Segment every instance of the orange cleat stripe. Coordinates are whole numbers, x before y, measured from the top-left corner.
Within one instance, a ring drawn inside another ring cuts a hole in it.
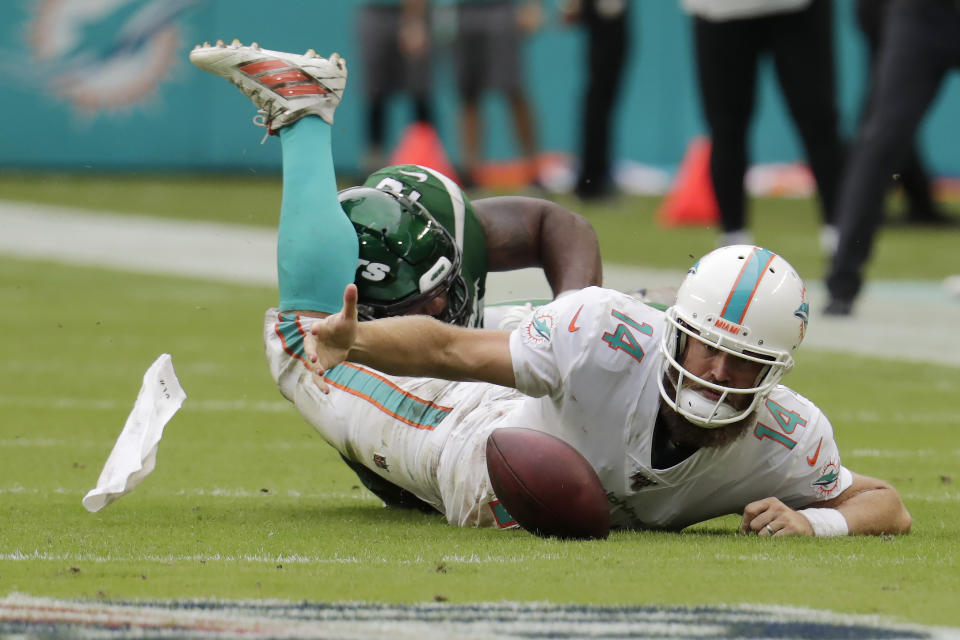
[[[274,59],[251,63],[239,67],[240,70],[249,75],[254,75],[266,71],[286,68],[290,68],[291,65],[281,60]]]
[[[308,84],[304,85],[300,85],[288,86],[274,89],[274,92],[282,96],[296,96],[319,95],[325,95],[329,93],[327,89],[317,84]]]
[[[299,70],[290,70],[277,73],[261,76],[257,79],[262,83],[269,86],[272,86],[284,83],[309,81],[312,79]]]

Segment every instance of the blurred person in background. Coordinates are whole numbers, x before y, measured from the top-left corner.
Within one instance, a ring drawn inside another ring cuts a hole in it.
[[[960,5],[954,0],[893,0],[889,8],[874,76],[870,110],[860,128],[845,171],[837,205],[839,240],[826,280],[830,299],[824,313],[837,316],[850,315],[863,283],[863,270],[871,252],[877,230],[883,219],[883,206],[891,175],[903,166],[914,144],[918,127],[951,70],[960,67]]]
[[[772,56],[778,82],[802,142],[817,185],[822,221],[820,249],[829,255],[835,249],[834,212],[844,152],[838,129],[833,32],[832,0],[680,0],[684,10],[693,16],[696,62],[703,109],[712,142],[710,168],[722,225],[718,246],[753,242],[746,220],[746,196],[744,179],[748,163],[748,134],[754,108],[759,61],[766,54]]]
[[[892,185],[900,185],[906,204],[902,223],[909,225],[946,225],[957,224],[956,220],[939,210],[933,196],[931,181],[919,151],[916,137],[904,155],[904,162],[898,171],[893,175]],[[873,103],[872,92],[883,35],[889,12],[890,0],[856,0],[856,15],[857,23],[867,43],[870,65],[870,80],[861,117],[861,123],[867,119]],[[894,221],[888,218],[888,222]]]
[[[629,0],[567,0],[560,6],[564,22],[582,25],[587,34],[586,85],[583,92],[581,119],[580,164],[579,176],[575,188],[576,195],[583,200],[596,200],[608,197],[614,191],[611,170],[611,138],[615,105],[620,92],[629,46]]]
[[[456,37],[452,43],[460,104],[462,180],[467,187],[474,185],[483,159],[482,141],[485,137],[482,116],[482,99],[489,91],[503,94],[507,101],[515,133],[526,167],[527,181],[532,184],[539,184],[537,161],[538,146],[533,113],[525,88],[524,40],[539,29],[543,20],[541,0],[445,0],[456,5]]]
[[[431,65],[427,0],[367,0],[358,7],[356,26],[364,78],[367,103],[367,145],[363,168],[369,172],[384,165],[385,159],[387,108],[391,97],[397,94],[407,93],[413,104],[414,121],[432,123],[433,113],[430,103]]]

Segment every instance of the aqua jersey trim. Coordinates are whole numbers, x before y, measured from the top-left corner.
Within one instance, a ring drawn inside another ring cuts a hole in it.
[[[369,402],[385,413],[398,420],[419,429],[432,430],[448,415],[452,408],[441,406],[406,391],[376,372],[348,362],[344,362],[326,372],[325,380],[332,386]]]
[[[499,529],[517,527],[518,525],[517,521],[513,518],[502,504],[497,499],[488,503]]]
[[[406,391],[376,372],[351,363],[344,362],[326,372],[325,380],[332,386],[369,402],[392,417],[418,429],[432,430],[448,415],[452,408],[439,405],[410,393]],[[306,331],[295,313],[282,312],[274,328],[281,341],[284,351],[307,366],[303,344]]]
[[[750,255],[746,260],[737,278],[721,313],[723,319],[736,324],[742,324],[744,318],[762,279],[767,272],[767,267],[777,255],[764,248],[755,247]]]
[[[274,326],[274,331],[280,339],[284,351],[289,355],[299,360],[306,365],[303,343],[306,331],[301,324],[297,314],[289,312],[282,312],[278,314],[278,321]]]

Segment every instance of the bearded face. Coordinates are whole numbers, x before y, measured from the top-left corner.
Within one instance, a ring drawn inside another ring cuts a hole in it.
[[[694,375],[710,383],[737,388],[751,388],[761,373],[763,364],[741,358],[693,338],[687,341],[680,359],[685,369]],[[755,413],[750,413],[738,421],[725,425],[708,428],[694,424],[664,404],[660,410],[670,429],[670,439],[678,445],[700,447],[721,447],[738,439],[752,424]],[[689,378],[685,378],[682,383],[684,393],[697,393],[710,403],[717,403],[721,397],[720,392],[704,386]],[[723,400],[737,413],[744,411],[752,402],[753,396],[749,394],[730,394]],[[678,373],[669,370],[665,375],[664,384],[666,389],[673,389],[676,398]]]
[[[664,403],[660,405],[660,413],[669,430],[669,439],[678,445],[700,448],[705,447],[723,447],[733,442],[742,436],[751,426],[754,420],[755,413],[751,413],[739,421],[713,428],[704,428],[689,421]],[[668,380],[667,384],[671,384]]]

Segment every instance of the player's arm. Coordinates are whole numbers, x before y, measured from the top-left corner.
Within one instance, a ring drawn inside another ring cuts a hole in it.
[[[480,199],[472,202],[476,214],[484,230],[488,253],[488,267],[490,271],[503,271],[531,267],[541,267],[555,296],[563,292],[602,284],[602,267],[597,236],[590,222],[584,217],[548,200],[517,196],[502,196]]]
[[[329,390],[321,377],[326,370],[346,360],[365,365],[393,375],[432,377],[453,380],[483,381],[510,387],[516,386],[509,346],[509,332],[464,328],[446,324],[426,316],[401,316],[359,323],[356,315],[357,287],[352,284],[346,287],[342,311],[314,323],[304,343],[308,361],[315,372],[318,386],[325,391]]]
[[[836,497],[809,505],[804,509],[794,511],[775,498],[768,498],[748,504],[744,509],[741,531],[754,532],[762,536],[815,535],[814,521],[820,530],[820,535],[841,535],[844,522],[849,535],[876,535],[909,533],[912,520],[896,490],[885,481],[853,473],[853,483]]]
[[[810,505],[809,508],[833,508],[841,512],[847,522],[850,534],[855,535],[875,535],[908,533],[911,527],[912,519],[896,490],[888,483],[879,479],[853,473],[853,484],[838,496],[827,501]]]

